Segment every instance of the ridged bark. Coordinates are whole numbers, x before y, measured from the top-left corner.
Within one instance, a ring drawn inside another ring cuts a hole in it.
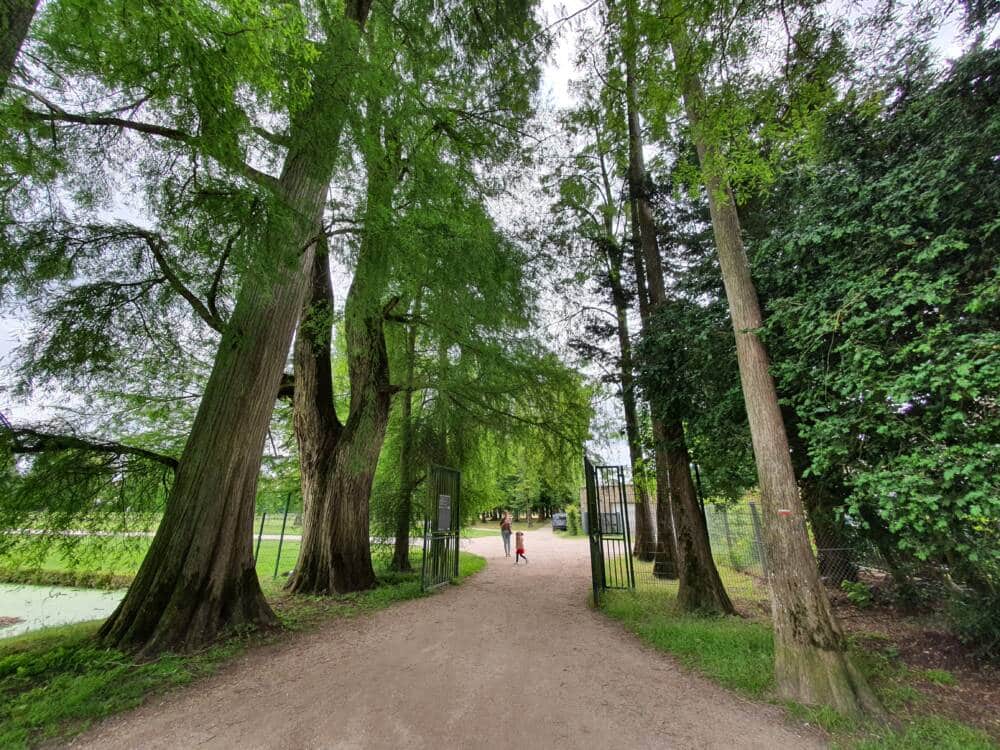
[[[270,626],[276,620],[263,596],[255,571],[251,539],[256,490],[263,445],[295,326],[300,314],[313,266],[316,236],[337,156],[338,145],[354,83],[352,58],[357,53],[358,28],[364,24],[368,5],[349,4],[344,38],[328,40],[316,62],[311,102],[291,118],[289,145],[256,262],[245,274],[179,465],[162,521],[139,570],[124,599],[98,633],[104,644],[152,654],[164,650],[187,651],[202,647],[225,630],[239,626]],[[351,16],[351,9],[364,9],[365,15]]]
[[[0,97],[4,94],[11,74],[37,9],[38,0],[0,0]]]
[[[383,162],[369,165],[367,199],[363,233],[353,279],[345,301],[344,330],[351,392],[348,418],[331,443],[323,460],[324,472],[322,482],[308,487],[303,477],[304,504],[307,510],[298,562],[287,587],[294,593],[316,594],[345,593],[370,589],[377,581],[371,561],[370,532],[370,495],[388,421],[392,393],[389,381],[389,365],[383,328],[384,316],[381,300],[388,282],[388,250],[384,238],[384,226],[391,208],[391,198],[399,175],[396,165]],[[328,358],[329,353],[312,346],[313,355]],[[316,333],[304,327],[306,337]],[[329,336],[329,322],[324,333]]]
[[[681,80],[685,109],[702,168],[725,290],[736,339],[738,362],[760,485],[775,641],[775,676],[780,697],[809,705],[827,705],[846,714],[880,713],[881,709],[871,689],[848,655],[845,640],[820,581],[816,561],[811,550],[789,450],[789,445],[766,350],[757,333],[763,323],[758,298],[742,239],[739,218],[731,190],[719,173],[721,155],[702,127],[703,90],[698,73],[684,69]],[[674,60],[686,61],[689,47],[684,27],[680,25],[673,41]]]

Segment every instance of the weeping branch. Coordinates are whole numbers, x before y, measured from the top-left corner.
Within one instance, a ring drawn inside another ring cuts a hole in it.
[[[223,164],[239,173],[252,182],[271,191],[277,192],[278,180],[241,160],[230,156],[221,157],[206,146],[198,137],[179,129],[139,120],[134,120],[96,113],[73,113],[29,90],[18,88],[44,104],[49,111],[44,112],[24,107],[23,114],[27,119],[39,122],[54,123],[63,123],[101,127],[108,127],[137,132],[181,143],[204,151],[211,154]]]
[[[193,292],[187,287],[173,269],[167,259],[164,250],[166,243],[160,236],[152,232],[138,228],[134,228],[135,233],[145,241],[163,275],[174,290],[188,302],[197,315],[203,319],[210,327],[221,333],[225,326],[223,321]],[[212,302],[213,309],[215,304],[213,297]]]
[[[52,433],[30,428],[14,428],[10,430],[12,452],[16,454],[27,455],[61,451],[84,451],[122,456],[136,456],[163,465],[175,471],[178,466],[178,459],[146,449],[115,442],[77,436],[78,435]]]

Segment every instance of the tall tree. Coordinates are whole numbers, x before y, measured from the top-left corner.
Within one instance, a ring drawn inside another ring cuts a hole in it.
[[[500,88],[510,103],[484,88],[492,67],[463,57],[462,48],[441,31],[414,39],[397,17],[378,12],[371,25],[368,62],[371,72],[364,87],[364,118],[352,129],[367,173],[366,194],[359,215],[360,239],[354,264],[354,276],[344,304],[344,337],[350,385],[350,400],[346,422],[341,426],[329,397],[333,389],[325,384],[321,395],[310,392],[295,401],[299,409],[320,410],[327,416],[298,420],[329,428],[333,434],[323,438],[319,461],[323,477],[312,478],[303,473],[305,526],[299,561],[288,586],[295,592],[323,593],[355,591],[371,587],[376,581],[371,561],[369,502],[390,412],[391,397],[401,386],[390,384],[389,362],[384,326],[401,302],[401,295],[392,290],[416,260],[404,252],[398,236],[403,216],[422,210],[421,198],[405,210],[395,200],[404,178],[426,189],[434,171],[445,171],[445,148],[462,163],[472,145],[476,159],[491,160],[509,148],[509,139],[500,135],[489,147],[483,131],[510,129],[524,113],[516,107],[533,81],[532,65],[517,65],[505,71]],[[499,36],[492,41],[496,49],[516,49],[531,25],[526,17],[508,9],[496,12],[500,30],[508,35],[506,46]],[[299,356],[329,357],[323,341],[330,339],[330,316],[324,324],[303,326]],[[476,25],[454,8],[453,28],[475,34]],[[487,126],[475,122],[484,99],[496,106]],[[522,62],[523,50],[505,56],[507,63]],[[328,304],[325,290],[318,289],[317,309]],[[305,371],[317,371],[326,365],[304,364]],[[457,113],[467,122],[448,123]],[[313,435],[299,435],[300,446]],[[450,67],[452,76],[440,75]]]
[[[805,515],[790,457],[788,441],[766,349],[758,333],[764,322],[743,243],[737,207],[724,165],[726,157],[711,126],[713,113],[716,118],[724,115],[709,112],[703,83],[704,67],[711,48],[709,41],[693,44],[688,26],[693,12],[678,6],[670,24],[669,38],[679,86],[692,138],[696,147],[707,194],[721,270],[737,345],[737,356],[761,490],[775,638],[775,673],[781,696],[809,704],[825,704],[851,714],[880,711],[877,699],[847,654],[846,643],[820,581],[805,522]]]
[[[153,6],[56,2],[46,5],[40,51],[51,67],[73,74],[53,77],[46,95],[32,91],[21,106],[19,133],[9,132],[14,149],[38,149],[37,132],[81,133],[80,139],[59,138],[58,149],[87,144],[88,133],[132,134],[147,146],[143,154],[180,154],[210,159],[212,169],[254,184],[267,202],[265,225],[242,257],[239,289],[183,452],[157,534],[128,594],[99,633],[106,643],[148,651],[197,648],[230,626],[274,623],[254,573],[250,536],[261,453],[291,336],[301,308],[340,136],[352,98],[356,55],[369,4],[348,2],[343,16],[305,14],[287,5],[205,4],[192,0],[180,11]],[[274,177],[247,163],[245,142],[263,143],[271,156],[284,149],[280,176]],[[82,99],[73,88],[82,79],[101,92],[108,109],[87,111],[93,97]],[[256,107],[273,112],[279,125],[285,116],[287,133],[274,134],[254,122]],[[104,140],[87,156],[98,161],[113,152]]]
[[[653,433],[658,446],[663,452],[669,478],[676,534],[679,577],[678,600],[683,609],[724,613],[735,612],[716,568],[690,467],[690,459],[682,422],[678,419],[665,419],[653,413]],[[628,182],[634,208],[648,286],[651,313],[665,305],[668,301],[655,223],[648,194],[648,177],[645,170],[642,134],[639,121],[636,74],[636,37],[633,2],[627,2],[623,20],[622,47],[625,67],[626,113],[628,123],[629,165]]]

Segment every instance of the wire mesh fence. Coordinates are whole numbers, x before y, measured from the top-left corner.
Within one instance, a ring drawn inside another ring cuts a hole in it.
[[[710,504],[705,506],[705,519],[714,560],[721,579],[732,600],[740,609],[767,611],[770,605],[767,578],[769,573],[767,554],[763,539],[763,516],[757,503],[750,502],[730,507]],[[813,546],[822,580],[831,588],[839,588],[844,581],[856,581],[860,577],[884,574],[885,565],[875,550],[861,545],[849,547],[819,547]],[[650,514],[652,521],[645,539],[637,539],[633,554],[637,590],[663,589],[676,590],[677,580],[672,573],[658,527],[672,533],[670,527],[657,517],[657,509],[654,503]],[[634,515],[634,506],[629,512]]]

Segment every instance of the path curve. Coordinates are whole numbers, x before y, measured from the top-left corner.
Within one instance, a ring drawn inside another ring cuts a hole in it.
[[[562,748],[820,748],[823,742],[788,723],[779,709],[745,701],[676,665],[672,659],[648,648],[603,615],[586,607],[590,570],[585,540],[557,538],[548,530],[528,532],[529,565],[514,566],[503,556],[500,537],[468,540],[467,548],[489,559],[486,570],[457,587],[448,587],[431,597],[401,603],[371,616],[337,621],[241,657],[211,677],[103,724],[71,745],[83,748],[401,748],[405,749],[476,748],[511,750]]]

